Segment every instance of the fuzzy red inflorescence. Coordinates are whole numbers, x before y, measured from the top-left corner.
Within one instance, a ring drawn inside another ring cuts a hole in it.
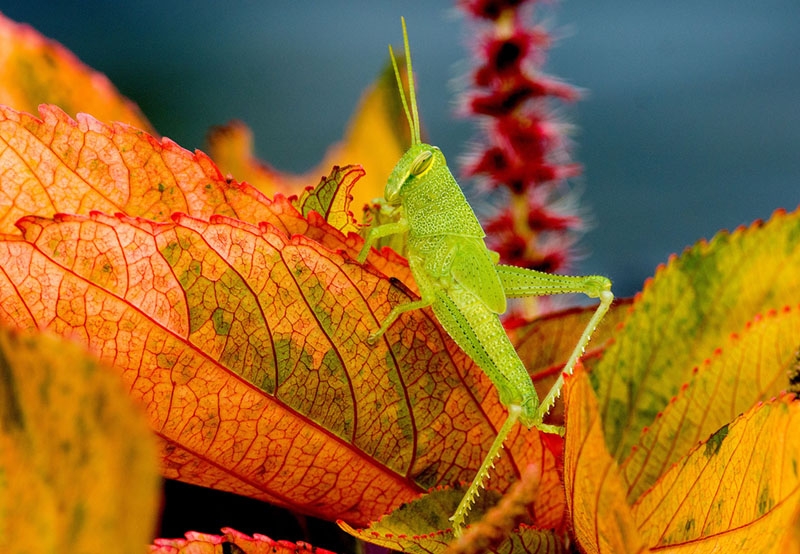
[[[548,272],[565,270],[571,262],[573,240],[584,224],[580,216],[556,204],[568,193],[564,181],[581,173],[580,166],[569,161],[562,127],[552,115],[552,100],[575,101],[579,95],[575,88],[540,72],[552,40],[545,30],[528,22],[534,0],[461,0],[457,3],[464,13],[477,20],[475,68],[470,75],[471,89],[465,92],[462,101],[462,112],[480,118],[484,134],[478,147],[464,164],[465,175],[478,178],[491,189],[507,188],[511,198],[506,208],[484,223],[490,247],[500,253],[502,262]]]

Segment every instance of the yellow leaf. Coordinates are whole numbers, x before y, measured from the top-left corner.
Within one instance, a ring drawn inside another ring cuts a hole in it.
[[[690,378],[694,367],[706,358],[734,332],[738,331],[757,314],[800,303],[800,210],[789,214],[778,210],[767,223],[759,222],[731,233],[721,232],[709,242],[701,241],[659,269],[634,302],[631,315],[590,375],[599,400],[605,433],[611,453],[619,461],[624,459],[638,440],[643,428],[649,425]]]
[[[76,345],[47,334],[32,335],[12,333],[0,327],[0,492],[0,552],[65,553],[144,552],[144,546],[152,538],[159,492],[159,481],[154,442],[141,412],[133,406],[117,375],[98,364]]]
[[[564,478],[569,510],[572,520],[573,530],[579,545],[586,553],[628,554],[648,551],[636,527],[632,512],[625,499],[625,487],[617,465],[607,450],[596,399],[585,371],[579,367],[573,376],[567,380],[565,387],[566,420]]]
[[[628,485],[628,501],[632,503],[668,469],[700,441],[705,439],[759,401],[766,400],[786,389],[788,371],[795,363],[795,357],[800,336],[800,307],[768,312],[747,324],[741,332],[731,336],[713,356],[695,369],[693,377],[648,428],[621,467]]]
[[[645,540],[660,552],[717,552],[782,553],[784,545],[793,540],[800,502],[800,477],[797,472],[800,459],[800,404],[789,394],[756,406],[729,425],[724,426],[675,465],[633,506],[633,514]]]

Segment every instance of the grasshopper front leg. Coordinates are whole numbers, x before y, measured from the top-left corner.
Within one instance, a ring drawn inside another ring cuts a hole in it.
[[[379,329],[369,335],[367,343],[373,346],[400,315],[405,312],[424,308],[431,305],[430,297],[422,294],[422,298],[419,300],[395,306],[388,315],[381,323]],[[357,258],[358,263],[364,263],[373,244],[379,239],[383,237],[398,233],[403,233],[407,231],[408,225],[407,221],[402,217],[396,222],[388,223],[371,229]]]
[[[389,235],[406,232],[408,228],[408,224],[406,220],[402,218],[399,221],[378,226],[370,229],[361,250],[358,255],[357,260],[359,264],[363,264],[366,260],[370,249],[375,242],[381,238]]]
[[[382,322],[380,328],[368,336],[367,343],[373,346],[378,340],[388,329],[397,318],[403,313],[410,311],[427,307],[431,305],[432,301],[424,297],[419,300],[395,306]]]

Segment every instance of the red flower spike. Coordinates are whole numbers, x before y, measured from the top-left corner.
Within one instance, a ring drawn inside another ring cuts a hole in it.
[[[531,115],[499,118],[491,130],[497,142],[503,141],[508,143],[518,157],[523,158],[542,157],[549,151],[561,146],[563,142],[557,125],[543,121]]]
[[[573,101],[580,97],[576,89],[540,71],[551,41],[548,34],[539,26],[527,23],[519,8],[523,1],[461,0],[458,5],[470,16],[484,21],[476,34],[479,46],[473,50],[477,59],[471,80],[474,88],[463,95],[461,112],[482,118],[488,123],[482,126],[485,133],[482,148],[467,159],[464,166],[467,176],[481,176],[485,184],[492,188],[504,186],[512,195],[508,210],[497,215],[485,225],[490,247],[499,253],[502,262],[546,271],[562,270],[569,265],[575,232],[583,227],[580,216],[550,207],[564,188],[551,185],[580,174],[581,165],[569,162],[561,126],[551,116],[550,99]]]
[[[516,9],[528,0],[460,0],[458,3],[463,9],[475,17],[494,21],[498,19],[503,11],[507,9]]]
[[[518,26],[509,37],[489,37],[482,46],[481,53],[486,62],[476,70],[476,85],[485,87],[506,77],[513,77],[520,72],[522,62],[529,54],[534,47],[546,47],[549,43],[549,36],[543,31],[539,29],[527,30]]]
[[[497,146],[487,149],[475,163],[468,167],[466,171],[470,175],[486,175],[495,176],[504,175],[509,169],[511,165],[511,161],[508,157],[504,150]]]
[[[548,96],[560,96],[565,99],[572,100],[577,98],[577,94],[566,85],[557,81],[544,79],[532,79],[523,75],[516,75],[509,78],[503,79],[499,89],[493,90],[487,94],[475,94],[468,102],[469,110],[476,114],[497,117],[501,117],[509,115],[521,106],[527,101]]]
[[[569,102],[573,102],[579,100],[579,93],[569,85],[556,80],[542,77],[532,79],[525,76],[516,76],[504,79],[498,87],[485,94],[470,93],[466,95],[466,108],[462,110],[470,113],[492,117],[502,117],[509,116],[528,101],[553,96]],[[484,80],[492,78],[484,73],[480,73],[480,79]]]
[[[544,206],[535,206],[530,208],[528,216],[528,226],[535,231],[564,231],[580,227],[583,221],[576,215],[570,215],[560,214]]]
[[[543,163],[530,175],[530,180],[537,183],[545,183],[553,181],[557,181],[568,177],[572,177],[580,174],[580,166],[575,164],[568,166],[559,166]]]

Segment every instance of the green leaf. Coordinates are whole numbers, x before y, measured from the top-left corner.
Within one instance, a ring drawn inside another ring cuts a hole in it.
[[[346,235],[349,232],[357,232],[359,228],[350,210],[353,198],[351,194],[355,182],[362,178],[366,172],[359,166],[334,166],[329,176],[323,177],[315,187],[307,187],[299,197],[291,203],[307,218],[312,211],[317,212],[332,226]]]
[[[710,242],[700,242],[660,269],[634,302],[633,311],[616,340],[590,375],[598,396],[609,450],[618,461],[626,457],[645,426],[649,425],[691,377],[693,368],[706,358],[734,332],[738,331],[756,314],[800,303],[800,214],[779,211],[765,224],[759,222],[748,228],[741,228],[732,233],[721,232]]]
[[[462,488],[445,488],[432,491],[409,503],[401,506],[371,525],[366,529],[354,529],[343,521],[338,522],[342,529],[359,539],[396,551],[414,554],[436,554],[444,552],[454,539],[449,518],[454,512],[466,489]],[[516,495],[513,489],[502,500],[497,492],[488,490],[479,496],[468,517],[469,526],[461,541],[478,550],[477,541],[487,540],[479,532],[494,534],[499,543],[491,545],[491,551],[506,554],[556,554],[564,551],[563,543],[554,531],[533,528],[527,525],[506,529],[503,524],[508,524],[508,514],[501,513],[510,509],[502,505],[503,500],[508,504],[508,496]],[[490,520],[475,534],[471,535],[481,523],[483,516]],[[515,509],[524,512],[528,499]],[[528,492],[535,495],[537,485],[533,482],[533,489]]]

